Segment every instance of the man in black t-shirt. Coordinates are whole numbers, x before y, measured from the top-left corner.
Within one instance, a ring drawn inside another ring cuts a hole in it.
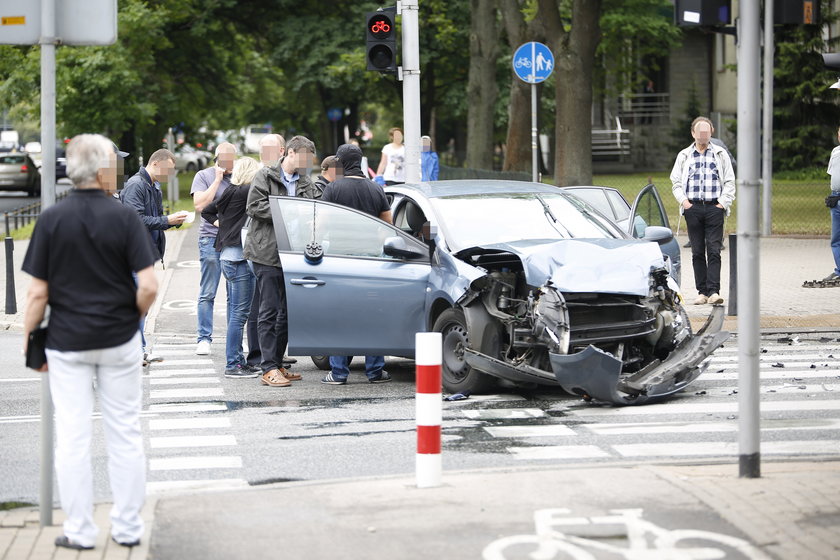
[[[343,177],[326,186],[321,200],[338,204],[358,210],[380,219],[388,223],[392,223],[390,207],[382,187],[366,178],[361,168],[362,153],[360,147],[350,144],[340,146],[335,156],[343,168]],[[322,379],[322,384],[341,385],[346,383],[349,371],[347,356],[330,356],[331,372]],[[391,381],[391,377],[384,369],[384,356],[366,356],[366,374],[370,383],[382,383]]]
[[[63,535],[56,539],[56,546],[74,549],[92,549],[99,532],[93,518],[93,492],[90,453],[95,382],[103,415],[114,504],[111,516],[111,537],[123,546],[136,546],[145,528],[140,513],[145,498],[145,460],[139,416],[142,402],[140,334],[137,327],[141,315],[146,313],[158,292],[153,266],[157,255],[138,213],[105,194],[117,188],[116,156],[111,142],[102,136],[86,134],[75,137],[67,147],[67,172],[76,187],[66,199],[44,211],[37,222],[22,267],[32,277],[25,314],[24,338],[43,321],[47,304],[50,308],[46,346],[48,377],[55,413],[56,444],[55,465],[62,506],[67,516]],[[137,270],[137,285],[131,276]]]

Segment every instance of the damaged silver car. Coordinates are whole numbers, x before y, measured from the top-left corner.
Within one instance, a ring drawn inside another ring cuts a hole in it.
[[[655,225],[663,209],[652,185],[643,190],[634,204],[633,231],[643,233],[643,239],[635,239],[583,200],[557,187],[528,182],[469,180],[391,186],[385,189],[392,201],[394,225],[331,203],[285,197],[272,198],[271,203],[286,286],[290,355],[388,355],[413,357],[415,333],[431,330],[443,333],[443,383],[446,391],[491,392],[498,384],[553,385],[583,397],[624,405],[645,403],[680,391],[702,373],[712,352],[730,336],[721,330],[724,309],[717,305],[703,328],[693,333],[667,259],[659,248],[674,238],[669,228]]]

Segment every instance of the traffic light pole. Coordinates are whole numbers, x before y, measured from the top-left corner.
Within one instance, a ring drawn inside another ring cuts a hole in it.
[[[772,232],[772,168],[773,116],[773,97],[774,85],[773,78],[774,56],[774,2],[770,0],[765,0],[764,7],[763,88],[763,112],[762,161],[762,235],[769,236]]]
[[[419,13],[418,0],[403,0],[401,4],[402,28],[402,59],[404,126],[404,139],[406,158],[406,182],[414,183],[421,181],[420,148],[421,127],[420,122],[420,75],[419,52]]]

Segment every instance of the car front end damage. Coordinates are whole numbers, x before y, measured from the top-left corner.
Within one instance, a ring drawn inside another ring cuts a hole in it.
[[[571,394],[621,405],[639,405],[678,392],[697,378],[707,367],[710,356],[730,335],[722,330],[723,308],[716,305],[706,323],[697,333],[693,333],[678,292],[659,256],[655,257],[646,243],[635,243],[635,248],[623,243],[620,257],[634,262],[635,272],[627,267],[622,271],[632,288],[631,293],[620,293],[610,284],[610,292],[598,291],[599,283],[592,271],[581,273],[580,267],[557,266],[557,251],[531,251],[525,256],[500,248],[473,251],[462,256],[488,272],[471,283],[470,288],[458,303],[463,309],[470,335],[464,358],[471,367],[490,375],[517,383],[533,383],[559,386]],[[571,291],[559,287],[574,275],[587,280],[593,291]],[[640,264],[646,268],[643,294],[638,276]],[[567,253],[566,257],[578,259],[583,245]],[[547,278],[537,286],[532,280],[537,274]],[[616,247],[600,247],[615,255]],[[539,255],[550,254],[553,264]]]

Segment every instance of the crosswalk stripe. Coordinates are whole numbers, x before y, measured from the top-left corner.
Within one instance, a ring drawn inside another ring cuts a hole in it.
[[[223,388],[182,388],[180,389],[174,389],[154,390],[150,391],[150,398],[154,399],[173,398],[217,397],[223,396]]]
[[[578,426],[594,434],[609,436],[620,435],[671,434],[678,433],[682,434],[695,433],[736,432],[739,428],[737,420],[727,422],[686,422],[614,423],[584,424]],[[840,430],[840,419],[764,419],[761,423],[761,432],[778,431],[817,430]]]
[[[219,375],[213,368],[203,368],[197,369],[193,368],[189,369],[159,369],[152,367],[149,372],[148,377],[169,377],[182,376],[205,375]]]
[[[804,379],[825,378],[831,378],[840,377],[840,370],[823,370],[815,369],[797,370],[781,369],[761,370],[759,374],[761,380],[778,379],[787,379],[800,378]],[[698,380],[703,381],[738,380],[738,371],[734,370],[730,372],[703,373]]]
[[[167,493],[180,490],[200,491],[203,490],[215,490],[234,489],[247,487],[248,483],[245,480],[232,478],[225,479],[183,480],[146,482],[146,495]]]
[[[168,377],[166,378],[150,378],[149,381],[150,385],[167,385],[190,384],[194,384],[198,385],[203,384],[218,384],[222,381],[215,377]]]
[[[179,359],[167,359],[159,364],[169,367],[170,366],[198,366],[213,367],[213,362],[209,359],[187,359],[183,360]],[[155,368],[155,362],[150,366]]]
[[[762,384],[760,388],[760,393],[773,393],[786,394],[795,393],[836,392],[840,391],[840,384],[807,384],[800,382],[790,382],[779,384]],[[705,390],[709,391],[713,390],[717,393],[732,394],[738,390],[738,386],[716,386]]]
[[[159,404],[150,404],[148,408],[149,412],[158,413],[182,413],[205,412],[216,412],[227,411],[227,406],[219,403],[161,403]]]
[[[515,408],[513,409],[482,409],[462,410],[461,412],[466,418],[479,420],[500,419],[512,419],[537,418],[545,416],[545,412],[541,409],[527,408]]]
[[[161,356],[173,356],[192,355],[196,355],[193,347],[188,348],[181,346],[164,347],[156,346],[152,349],[154,354]]]
[[[738,411],[738,402],[723,402],[709,403],[705,402],[693,403],[678,402],[674,403],[650,404],[636,407],[607,407],[567,408],[567,414],[578,416],[600,416],[604,417],[615,416],[623,417],[649,415],[688,414],[730,413]],[[788,400],[784,401],[764,401],[760,403],[761,412],[774,412],[828,410],[840,410],[840,401],[824,400]]]
[[[234,435],[219,435],[209,436],[205,435],[199,436],[191,435],[193,436],[170,436],[154,437],[150,438],[150,448],[178,448],[201,447],[232,446],[238,444]]]
[[[691,442],[687,443],[675,442],[648,444],[624,444],[611,446],[615,451],[624,457],[676,457],[738,455],[738,442],[732,442]],[[811,440],[809,441],[784,441],[762,442],[760,451],[762,455],[810,455],[833,454],[840,452],[840,440]]]
[[[552,424],[554,425],[518,426],[503,426],[485,427],[483,429],[495,437],[514,438],[548,437],[565,436],[573,436],[577,433],[567,426],[560,424]]]
[[[829,364],[836,365],[840,364],[840,360],[821,355],[793,354],[760,354],[759,363],[792,362],[812,362],[816,361]],[[741,357],[736,355],[728,356],[718,356],[716,353],[713,357],[713,363],[723,363],[738,362]]]
[[[242,468],[242,459],[238,456],[192,456],[188,457],[149,458],[149,471],[172,470],[203,469]]]
[[[231,422],[229,418],[221,417],[213,418],[180,418],[154,419],[149,421],[149,430],[174,430],[208,428],[227,428],[231,426]]]
[[[580,446],[550,446],[528,447],[508,447],[507,450],[514,455],[514,458],[518,460],[547,460],[570,459],[586,459],[610,457],[610,454],[598,447],[593,445],[582,445]]]

